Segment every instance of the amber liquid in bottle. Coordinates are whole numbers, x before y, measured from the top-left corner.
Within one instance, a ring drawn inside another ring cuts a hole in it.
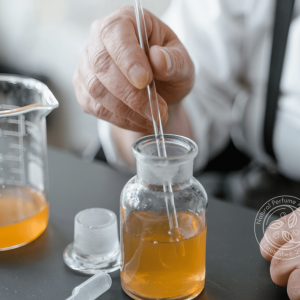
[[[200,293],[204,289],[205,273],[206,228],[205,222],[201,217],[193,213],[187,212],[178,212],[177,215],[180,233],[180,239],[170,234],[168,217],[165,212],[141,211],[137,211],[129,214],[123,226],[123,230],[121,236],[121,242],[123,257],[121,273],[121,281],[124,291],[130,296],[135,299],[191,299]]]
[[[7,188],[0,190],[0,250],[8,250],[29,243],[38,237],[46,229],[49,216],[49,206],[43,193],[33,189],[20,187],[21,188],[16,187],[12,188]]]

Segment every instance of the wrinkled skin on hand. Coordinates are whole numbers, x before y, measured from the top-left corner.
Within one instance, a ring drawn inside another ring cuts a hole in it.
[[[134,10],[132,6],[126,6],[106,18],[96,21],[92,24],[90,38],[80,52],[78,65],[73,78],[73,84],[78,102],[84,111],[125,129],[143,133],[153,133],[151,114],[146,86],[155,78],[157,87],[158,97],[163,125],[168,121],[168,107],[175,106],[192,90],[194,82],[194,65],[186,50],[172,30],[152,14],[145,10],[145,16],[150,48],[149,60],[139,45]]]
[[[300,300],[300,253],[296,253],[299,251],[293,251],[293,256],[289,257],[292,259],[284,259],[279,255],[287,252],[286,248],[292,243],[294,244],[299,242],[300,246],[300,209],[298,208],[297,210],[290,214],[277,220],[275,225],[269,227],[260,243],[261,254],[266,259],[271,262],[270,269],[271,277],[274,283],[280,286],[287,286],[287,291],[291,300]],[[276,247],[267,241],[273,238],[276,237],[276,243],[280,246]],[[292,220],[294,224],[290,224]],[[268,251],[263,250],[268,248]]]

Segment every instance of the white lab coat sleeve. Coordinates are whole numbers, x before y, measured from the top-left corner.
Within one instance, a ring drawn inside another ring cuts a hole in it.
[[[199,148],[199,152],[194,165],[196,171],[203,168],[209,160],[222,151],[229,142],[231,125],[231,108],[236,95],[241,88],[238,82],[243,70],[242,49],[244,15],[245,8],[242,1],[224,0],[173,0],[168,10],[162,18],[165,23],[169,25],[186,47],[195,65],[196,71],[196,79],[194,88],[183,102],[191,123],[195,140]]]
[[[125,173],[132,174],[133,176],[136,172],[135,166],[131,166],[127,164],[120,154],[118,152],[117,147],[115,147],[114,142],[112,138],[111,131],[112,126],[109,122],[99,119],[98,122],[98,132],[100,140],[101,146],[102,147],[105,154],[106,159],[109,164],[116,169]]]

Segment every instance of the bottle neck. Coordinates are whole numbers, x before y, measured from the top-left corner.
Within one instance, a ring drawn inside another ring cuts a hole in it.
[[[137,160],[137,176],[139,180],[148,184],[153,185],[160,186],[170,184],[174,185],[183,183],[189,180],[193,175],[193,159],[186,161],[182,162],[175,162],[177,163],[167,161],[163,163],[155,164],[148,163],[145,161]]]

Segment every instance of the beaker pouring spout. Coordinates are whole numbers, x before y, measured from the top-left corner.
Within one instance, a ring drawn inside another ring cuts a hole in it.
[[[4,74],[0,74],[0,85],[1,90],[0,95],[0,117],[15,116],[23,114],[34,111],[40,111],[41,115],[45,116],[49,114],[51,111],[59,106],[58,102],[52,93],[46,85],[39,81],[34,79],[18,76],[9,76]]]

